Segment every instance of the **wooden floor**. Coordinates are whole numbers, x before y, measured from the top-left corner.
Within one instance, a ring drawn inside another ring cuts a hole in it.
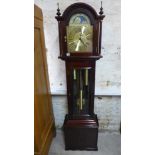
[[[98,151],[65,151],[64,148],[64,142],[63,135],[62,131],[58,130],[57,129],[57,134],[55,138],[54,138],[50,148],[49,153],[48,155],[121,155],[121,135],[118,133],[111,133],[105,132],[107,133],[99,132],[98,145]]]

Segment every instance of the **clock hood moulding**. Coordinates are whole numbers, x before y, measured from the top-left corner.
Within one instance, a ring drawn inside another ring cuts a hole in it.
[[[59,10],[57,16],[55,18],[59,21],[64,20],[64,18],[68,18],[66,17],[70,16],[70,13],[75,10],[77,10],[77,8],[86,9],[90,11],[94,16],[94,18],[98,19],[103,20],[103,18],[106,16],[102,14],[104,13],[101,13],[100,13],[103,9],[101,5],[100,11],[100,12],[99,13],[101,14],[99,15],[97,14],[93,7],[85,3],[79,2],[77,3],[72,4],[68,7],[67,7],[65,11],[64,11],[62,16],[59,15],[61,15],[59,7],[58,10]]]

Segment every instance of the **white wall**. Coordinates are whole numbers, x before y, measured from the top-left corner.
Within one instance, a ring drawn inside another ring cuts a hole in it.
[[[115,130],[119,130],[120,116],[120,96],[121,92],[120,91],[121,79],[120,75],[121,67],[120,59],[121,43],[120,33],[121,23],[121,6],[120,0],[102,0],[103,4],[104,12],[106,16],[103,21],[102,44],[102,51],[103,58],[97,61],[96,70],[96,82],[95,93],[97,96],[100,95],[100,97],[95,97],[95,111],[98,115],[99,119],[99,124],[101,129]],[[82,2],[78,0],[35,0],[35,4],[39,6],[42,9],[44,18],[44,27],[45,37],[47,52],[47,57],[49,74],[51,91],[53,95],[53,105],[57,127],[61,127],[63,122],[64,116],[67,112],[66,93],[66,84],[65,65],[64,61],[58,59],[59,52],[58,35],[58,31],[57,22],[55,18],[57,7],[57,2],[59,2],[61,13],[71,4],[75,2]],[[100,0],[85,0],[83,2],[87,3],[93,7],[94,7],[97,12],[99,12],[100,6]],[[114,97],[116,95],[119,97]]]
[[[119,131],[120,125],[120,116],[121,108],[120,110],[121,104],[120,97],[118,96],[98,96],[99,97],[95,97],[95,101],[94,110],[98,117],[99,123],[99,129],[109,131]],[[62,96],[52,96],[53,106],[56,123],[56,126],[57,128],[61,128],[62,127],[65,115],[68,111],[67,110],[67,100],[66,96],[60,95]]]

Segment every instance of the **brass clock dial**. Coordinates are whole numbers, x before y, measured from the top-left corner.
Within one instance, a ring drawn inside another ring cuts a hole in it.
[[[68,26],[67,29],[67,42],[68,52],[92,52],[92,43],[93,27],[91,25],[87,25],[81,24],[83,25],[73,26]]]
[[[71,16],[69,23],[69,25],[67,27],[67,48],[68,52],[92,52],[93,47],[92,43],[93,33],[93,26],[91,26],[90,20],[87,15],[86,15],[82,13],[78,13]]]

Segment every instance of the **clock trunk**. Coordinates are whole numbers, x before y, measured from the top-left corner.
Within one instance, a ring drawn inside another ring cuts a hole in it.
[[[86,60],[78,59],[80,60],[66,62],[67,87],[68,93],[67,91],[68,97],[68,108],[69,114],[66,115],[63,127],[64,129],[65,145],[65,149],[67,150],[71,149],[72,150],[97,150],[98,128],[98,122],[97,115],[94,114],[94,97],[95,75],[95,61],[93,60]]]

